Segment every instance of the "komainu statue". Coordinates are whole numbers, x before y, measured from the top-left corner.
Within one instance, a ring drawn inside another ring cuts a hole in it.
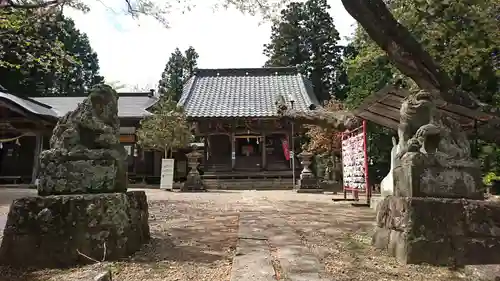
[[[457,121],[438,112],[436,108],[433,94],[423,91],[409,95],[402,103],[400,111],[400,122],[398,130],[399,141],[397,150],[398,152],[394,160],[394,184],[396,196],[422,197],[473,198],[482,198],[480,166],[478,162],[471,158],[470,144],[465,133],[460,127]]]
[[[117,92],[107,85],[101,84],[94,87],[88,97],[73,110],[60,119],[53,132],[50,142],[50,149],[42,152],[40,158],[40,174],[38,190],[39,195],[121,192],[125,192],[127,188],[127,177],[125,168],[126,152],[119,140],[118,97]]]

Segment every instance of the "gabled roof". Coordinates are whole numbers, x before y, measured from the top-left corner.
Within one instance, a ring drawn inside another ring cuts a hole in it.
[[[403,101],[410,93],[408,90],[396,88],[390,84],[379,91],[374,93],[365,99],[357,108],[353,110],[353,114],[361,118],[391,129],[397,130],[400,120],[400,108]],[[477,110],[473,110],[459,105],[445,102],[439,99],[435,101],[437,109],[442,114],[449,116],[458,122],[464,130],[468,130],[472,133],[476,122],[486,122],[497,117]]]
[[[151,113],[147,109],[154,105],[158,99],[150,93],[119,93],[118,108],[118,116],[121,118],[140,118],[151,115]],[[87,97],[35,97],[34,100],[49,106],[56,112],[58,117],[62,117],[68,112],[75,109],[79,103],[80,103]]]
[[[48,117],[57,118],[58,116],[56,112],[49,106],[43,103],[38,102],[35,100],[27,98],[21,98],[4,92],[0,92],[0,99],[3,99],[33,114]]]
[[[75,109],[86,97],[36,97],[32,98],[20,97],[0,91],[0,99],[3,99],[31,113],[36,115],[54,118],[59,118],[63,116],[68,112]],[[152,92],[148,92],[146,93],[119,93],[118,110],[118,114],[120,118],[141,118],[152,114],[147,110],[155,104],[159,99],[150,93]]]
[[[253,68],[231,69],[197,69],[192,77],[186,82],[179,103],[184,109],[188,117],[278,117],[276,103],[278,97],[283,96],[286,102],[293,100],[295,109],[302,111],[308,111],[311,105],[319,105],[318,101],[314,95],[311,82],[299,74],[296,68],[288,67],[277,67],[273,68]]]

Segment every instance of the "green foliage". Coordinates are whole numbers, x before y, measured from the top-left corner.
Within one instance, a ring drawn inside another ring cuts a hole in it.
[[[482,102],[498,104],[500,96],[500,69],[494,65],[499,62],[494,57],[500,50],[500,27],[498,21],[498,15],[500,11],[498,0],[458,0],[454,1],[392,0],[390,5],[395,16],[405,25],[409,28],[414,35],[424,46],[431,55],[462,89],[476,94]]]
[[[177,49],[173,52],[162,74],[161,80],[159,81],[158,92],[161,96],[168,96],[174,101],[179,101],[182,94],[184,82],[192,75],[197,64],[197,60],[199,56],[193,47],[189,47],[183,54],[178,47]]]
[[[500,147],[494,144],[488,144],[480,142],[478,144],[480,148],[479,154],[479,158],[482,164],[482,168],[486,175],[486,177],[490,174],[500,175]]]
[[[484,102],[498,107],[500,94],[500,71],[498,67],[498,49],[500,45],[500,30],[498,26],[498,0],[462,0],[452,1],[402,0],[391,0],[387,2],[396,19],[407,27],[429,53],[435,58],[437,62],[454,80],[460,88],[474,93]],[[348,87],[346,103],[348,107],[355,108],[368,96],[389,84],[399,83],[409,88],[414,88],[415,84],[393,67],[387,56],[367,35],[362,29],[358,27],[355,34],[352,44],[357,54],[346,61]],[[390,163],[388,157],[392,148],[391,137],[393,133],[371,123],[368,128],[370,167],[370,176],[374,181],[388,169]],[[490,164],[488,170],[494,166]],[[483,155],[483,160],[487,157]]]
[[[314,92],[319,101],[325,101],[330,99],[331,95],[337,92],[339,87],[337,79],[338,75],[341,71],[341,55],[342,47],[337,44],[340,39],[339,34],[334,25],[333,19],[328,12],[330,8],[326,0],[309,0],[303,3],[301,2],[292,2],[282,11],[279,19],[275,20],[272,27],[271,42],[264,46],[264,53],[269,59],[265,65],[268,66],[297,66],[302,74],[311,80],[314,86]]]
[[[500,180],[500,176],[498,176],[493,172],[488,172],[483,178],[483,184],[488,186],[492,184],[494,182],[492,181],[496,181]]]
[[[76,29],[73,21],[60,14],[47,13],[40,16],[37,11],[23,10],[1,9],[0,14],[0,82],[9,92],[22,96],[30,96],[41,95],[46,96],[69,95],[82,95],[91,85],[102,82],[102,77],[98,75],[99,67],[96,53],[91,49],[89,41],[86,35],[81,33]]]
[[[193,140],[190,124],[187,119],[182,108],[177,106],[177,103],[169,98],[162,97],[155,107],[153,112],[154,114],[141,120],[141,125],[137,132],[138,144],[145,149],[152,150],[163,151],[165,154],[165,158],[168,158],[167,153],[173,149],[187,147],[189,143]]]

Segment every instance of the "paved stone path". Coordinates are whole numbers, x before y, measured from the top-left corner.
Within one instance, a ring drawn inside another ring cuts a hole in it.
[[[295,232],[279,214],[279,210],[270,201],[258,196],[255,191],[245,191],[242,199],[258,210],[246,210],[239,214],[238,246],[237,253],[233,261],[233,266],[231,276],[231,281],[268,281],[277,280],[276,275],[281,275],[279,280],[300,281],[326,281],[330,280],[323,277],[325,275],[323,267],[317,258],[302,243],[299,237]]]

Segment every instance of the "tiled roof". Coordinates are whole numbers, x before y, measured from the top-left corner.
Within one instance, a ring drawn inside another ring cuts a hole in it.
[[[148,95],[149,93],[145,94],[139,93],[119,93],[120,97],[118,101],[118,116],[121,118],[138,118],[151,115],[152,114],[146,110],[157,102],[157,98],[153,96]],[[56,111],[58,116],[61,117],[70,111],[75,109],[79,103],[80,103],[87,97],[37,97],[33,100],[49,105]]]
[[[277,116],[276,100],[282,95],[287,103],[293,98],[295,110],[307,111],[312,104],[319,105],[309,81],[297,72],[297,68],[285,67],[274,68],[228,69],[198,69],[185,85],[179,104],[183,106],[188,117],[272,117]]]
[[[57,113],[49,106],[45,104],[37,102],[38,101],[26,98],[21,98],[8,93],[0,92],[0,99],[4,99],[26,110],[31,113],[38,115],[52,117],[58,117]]]

